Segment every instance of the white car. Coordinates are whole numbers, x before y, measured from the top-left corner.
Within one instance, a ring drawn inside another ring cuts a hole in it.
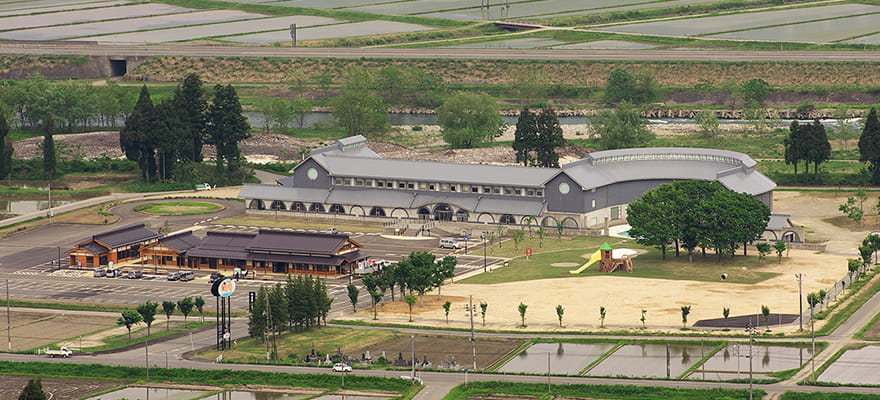
[[[332,370],[335,372],[351,372],[352,368],[348,365],[343,363],[337,363],[333,365]]]

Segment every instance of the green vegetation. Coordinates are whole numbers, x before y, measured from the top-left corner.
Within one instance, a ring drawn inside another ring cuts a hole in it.
[[[136,206],[133,211],[143,212],[152,214],[175,215],[189,215],[209,213],[217,211],[222,207],[213,203],[186,201],[170,201],[172,202],[152,203],[147,203]]]
[[[580,265],[586,262],[590,255],[598,246],[578,249],[536,253],[527,260],[524,256],[515,258],[509,262],[509,266],[493,270],[491,274],[481,274],[458,281],[467,284],[489,284],[544,279],[613,275],[619,277],[625,277],[721,282],[719,276],[723,273],[728,273],[727,283],[735,283],[752,284],[766,280],[779,275],[778,273],[762,272],[760,267],[769,263],[767,259],[759,261],[757,256],[739,257],[719,263],[714,256],[697,256],[689,263],[686,257],[662,259],[658,251],[649,251],[633,258],[634,269],[632,273],[601,273],[595,264],[579,274],[570,274],[569,271],[578,267],[553,267],[554,263],[572,263]],[[626,247],[637,249],[645,249],[640,246],[627,245]],[[545,240],[549,244],[554,240]]]
[[[88,347],[81,350],[91,352],[119,349],[135,345],[149,341],[151,343],[159,339],[169,336],[186,332],[203,327],[212,325],[214,323],[205,321],[207,322],[192,322],[185,325],[176,325],[169,329],[158,330],[147,335],[145,327],[131,331],[131,340],[128,333],[108,337],[103,340],[105,344],[98,346]]]
[[[739,399],[748,399],[748,390],[740,390],[716,388],[704,390],[641,386],[586,385],[582,384],[562,385],[551,385],[548,393],[548,384],[536,383],[525,383],[485,381],[483,382],[470,382],[467,387],[463,385],[454,388],[443,400],[464,400],[494,394],[500,394],[524,397],[531,396],[538,398],[569,397],[607,399],[670,400],[683,400],[698,399],[702,400]],[[754,391],[755,398],[761,398],[766,393],[762,390],[758,389]]]
[[[0,361],[0,374],[51,377],[73,377],[89,379],[103,379],[148,382],[166,382],[223,386],[228,385],[238,386],[243,385],[265,385],[291,387],[318,388],[333,390],[339,389],[341,384],[338,376],[327,374],[292,374],[281,372],[267,372],[243,370],[203,370],[180,368],[149,368],[149,378],[147,378],[147,369],[138,367],[115,367],[96,364],[77,364],[34,362],[16,362]],[[420,387],[415,385],[412,381],[396,378],[386,378],[351,375],[346,380],[345,389],[364,390],[384,390],[398,392],[408,398],[415,394]]]
[[[279,335],[276,342],[278,357],[274,362],[289,365],[296,365],[303,364],[302,360],[314,350],[319,356],[335,353],[337,349],[341,349],[345,352],[355,349],[359,349],[404,336],[399,332],[387,330],[369,330],[329,326],[292,333],[287,333]],[[236,348],[222,352],[225,360],[229,362],[256,363],[266,363],[266,343],[253,338],[239,340]],[[212,359],[221,353],[212,349],[200,354],[201,357]]]
[[[836,393],[814,392],[809,393],[797,392],[786,392],[779,398],[782,400],[880,400],[880,395],[876,394],[848,393]]]
[[[873,279],[878,272],[878,268],[876,267],[864,274],[858,281],[851,284],[847,291],[837,301],[827,308],[815,315],[816,319],[824,319],[830,312],[831,316],[823,326],[814,333],[818,336],[827,335],[836,329],[863,305],[874,295],[880,291],[880,280]]]

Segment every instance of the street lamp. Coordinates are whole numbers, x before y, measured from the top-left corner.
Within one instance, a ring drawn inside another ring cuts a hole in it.
[[[754,341],[753,336],[755,329],[749,321],[746,328],[749,336],[749,356],[748,354],[749,362],[749,400],[753,400],[753,357],[752,346]]]
[[[802,287],[802,281],[806,274],[800,273],[796,273],[795,276],[798,281],[799,289],[799,331],[802,332],[803,330],[803,309],[802,304],[803,306]]]
[[[414,382],[415,380],[415,364],[414,345],[414,335],[411,335],[411,378]]]
[[[487,272],[487,257],[486,252],[487,246],[486,241],[487,233],[482,231],[481,236],[480,236],[483,242],[484,251],[484,255],[483,259],[484,263],[484,272]]]

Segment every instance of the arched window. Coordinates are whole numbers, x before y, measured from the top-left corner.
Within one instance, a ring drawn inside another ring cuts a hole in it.
[[[456,220],[461,222],[465,222],[469,220],[469,215],[468,211],[463,209],[460,209],[456,211],[455,218]]]
[[[435,205],[434,212],[434,219],[442,221],[452,221],[453,212],[452,208],[448,204],[442,203]]]
[[[291,207],[291,211],[305,212],[306,210],[305,204],[299,201],[296,201],[292,203]]]
[[[386,215],[385,211],[383,208],[379,207],[373,207],[370,211],[369,215],[371,216],[380,217],[385,217]]]
[[[334,214],[344,214],[345,210],[343,206],[339,204],[332,204],[329,210],[329,213]]]
[[[315,212],[324,213],[325,211],[323,204],[319,203],[314,203],[309,206],[309,211],[311,212]]]
[[[265,206],[262,200],[256,199],[250,202],[249,208],[251,209],[264,210]]]
[[[274,200],[270,205],[270,209],[275,210],[286,210],[286,207],[283,201],[278,200]]]
[[[515,218],[510,214],[503,214],[499,220],[500,225],[501,224],[508,225],[515,224],[516,222]]]
[[[423,219],[425,220],[430,219],[431,215],[430,211],[428,208],[424,207],[420,207],[417,212],[419,219]]]

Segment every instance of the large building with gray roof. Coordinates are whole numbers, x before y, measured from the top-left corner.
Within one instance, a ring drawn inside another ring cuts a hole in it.
[[[776,184],[755,169],[756,161],[744,154],[723,150],[691,148],[641,148],[593,152],[582,159],[556,168],[546,168],[384,159],[368,148],[364,136],[355,136],[339,140],[332,145],[313,150],[309,158],[294,168],[292,176],[279,179],[277,185],[246,184],[240,192],[249,209],[370,216],[378,218],[435,220],[495,224],[524,224],[532,216],[535,225],[556,227],[561,224],[568,228],[595,228],[624,221],[627,204],[649,189],[678,180],[694,180],[717,181],[729,189],[751,195],[772,207],[772,192]]]

